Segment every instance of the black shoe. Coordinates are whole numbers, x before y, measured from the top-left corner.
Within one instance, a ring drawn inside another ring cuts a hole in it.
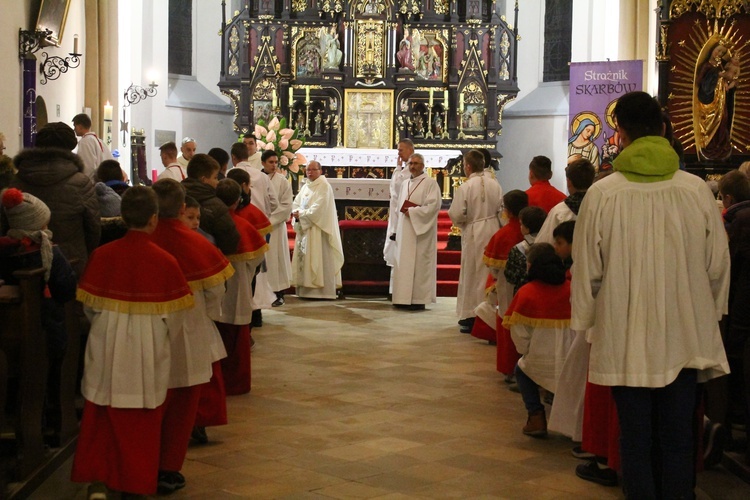
[[[469,326],[461,326],[460,329],[460,333],[470,334],[472,332],[473,326],[473,325]]]
[[[474,318],[472,317],[470,318],[461,319],[458,321],[458,325],[461,326],[473,326],[474,320]]]
[[[284,300],[283,296],[279,296],[272,304],[272,307],[279,307],[285,304],[285,300]]]
[[[263,326],[262,313],[260,309],[257,309],[252,311],[252,317],[250,326],[253,327],[258,328]]]
[[[602,469],[598,466],[595,460],[592,460],[587,463],[578,465],[575,471],[577,476],[582,479],[600,484],[604,486],[617,486],[618,482],[617,473],[610,468]]]
[[[184,476],[180,472],[166,471],[160,471],[158,475],[158,480],[157,489],[160,494],[168,494],[185,487],[186,483]]]
[[[425,305],[423,304],[412,304],[407,307],[408,310],[417,311],[421,310],[425,310]]]
[[[194,426],[191,434],[191,438],[196,441],[200,444],[204,444],[208,443],[208,438],[206,432],[205,427],[199,426]]]
[[[729,436],[725,427],[721,423],[712,422],[707,420],[704,427],[704,456],[704,468],[708,469],[718,465],[721,461],[726,444]]]

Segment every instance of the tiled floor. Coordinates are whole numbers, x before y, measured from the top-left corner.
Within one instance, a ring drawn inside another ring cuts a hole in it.
[[[623,498],[619,488],[605,488],[576,478],[574,468],[579,462],[570,455],[571,441],[558,435],[541,441],[520,434],[526,417],[519,395],[509,392],[495,368],[495,349],[458,331],[454,314],[455,299],[444,298],[424,312],[395,311],[386,300],[302,301],[290,296],[285,306],[264,313],[265,326],[252,332],[258,344],[253,354],[253,389],[249,395],[229,398],[230,426],[208,429],[210,444],[191,447],[183,471],[189,484],[171,498],[295,498],[373,498],[394,500],[416,498],[525,498],[542,499]],[[698,498],[750,498],[750,487],[722,469],[700,474]],[[85,487],[68,482],[70,461],[31,498],[40,499],[85,498]]]

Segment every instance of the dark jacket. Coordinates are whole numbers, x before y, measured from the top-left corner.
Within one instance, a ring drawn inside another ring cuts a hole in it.
[[[181,182],[186,190],[186,194],[196,199],[201,206],[201,213],[200,228],[214,237],[217,247],[226,255],[235,254],[238,247],[240,236],[232,219],[226,204],[216,197],[214,188],[196,179],[188,178]]]
[[[100,237],[100,225],[99,206],[93,183],[83,172],[83,163],[77,155],[65,150],[50,148],[31,148],[23,151],[13,159],[18,171],[12,185],[24,192],[28,192],[45,202],[51,213],[49,228],[52,232],[55,243],[59,245],[68,260],[78,259],[74,266],[77,275],[81,276],[89,255],[98,245]]]
[[[742,356],[742,348],[750,336],[750,283],[750,200],[731,206],[724,215],[728,232],[731,263],[731,276],[729,300],[729,312],[727,324],[726,348],[728,356]]]

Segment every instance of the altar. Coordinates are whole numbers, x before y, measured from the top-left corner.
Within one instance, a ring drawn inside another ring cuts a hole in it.
[[[370,220],[383,221],[388,219],[388,210],[390,195],[390,178],[398,160],[398,153],[395,149],[339,148],[303,148],[298,151],[303,154],[308,161],[318,161],[334,192],[339,220]],[[414,152],[424,156],[427,174],[438,182],[443,188],[443,198],[449,198],[450,181],[444,170],[448,161],[457,157],[462,153],[458,150],[422,150],[418,149]]]

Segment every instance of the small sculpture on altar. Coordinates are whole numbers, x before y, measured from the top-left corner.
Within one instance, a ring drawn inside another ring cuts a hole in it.
[[[321,27],[319,36],[321,53],[323,54],[323,69],[328,70],[333,69],[338,71],[343,54],[343,53],[340,49],[340,45],[335,26],[331,26],[329,33],[325,27]]]
[[[414,137],[423,137],[424,131],[424,118],[420,112],[416,112],[414,116],[415,130]]]
[[[300,131],[305,130],[306,126],[305,120],[305,116],[302,109],[299,109],[296,115],[295,128]]]
[[[441,115],[437,112],[433,121],[434,131],[435,137],[439,137],[442,135],[443,131],[443,123]]]
[[[314,120],[315,124],[313,136],[321,136],[322,134],[321,126],[322,124],[322,116],[323,110],[318,110],[318,112],[315,116]]]

